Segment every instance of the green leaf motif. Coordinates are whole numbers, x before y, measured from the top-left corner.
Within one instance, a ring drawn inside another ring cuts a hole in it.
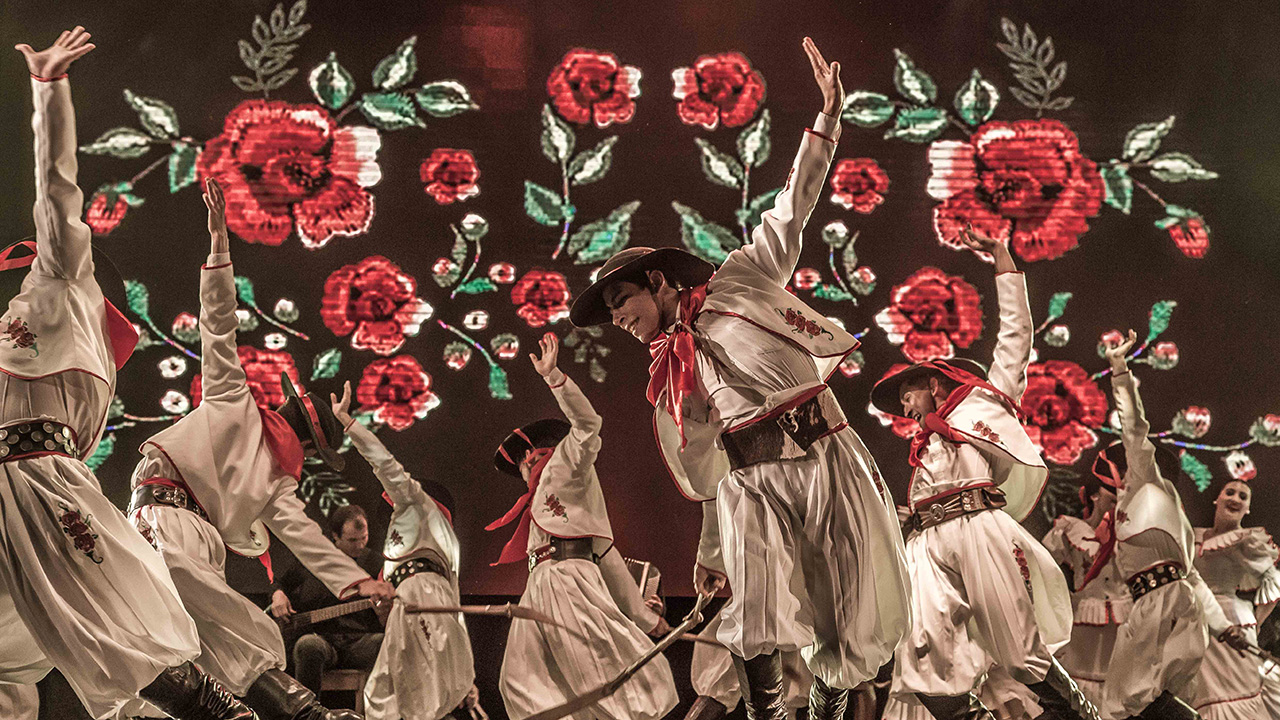
[[[551,109],[550,105],[544,105],[541,118],[543,129],[541,137],[542,152],[551,162],[564,165],[572,154],[576,143],[576,136],[571,126],[563,120]]]
[[[1162,140],[1173,126],[1176,117],[1171,115],[1163,121],[1156,123],[1144,123],[1138,125],[1128,132],[1124,141],[1122,158],[1135,162],[1142,162],[1152,157],[1158,149]]]
[[[1173,204],[1167,204],[1164,208],[1165,212],[1172,217],[1185,219],[1192,218],[1198,218],[1202,216],[1194,210]]]
[[[141,282],[134,280],[125,280],[127,303],[130,311],[139,318],[148,321],[150,320],[149,309],[149,292],[146,286]]]
[[[929,75],[916,67],[911,58],[905,53],[895,48],[896,65],[894,71],[894,84],[900,94],[912,102],[921,105],[927,105],[936,99],[937,89],[935,83]]]
[[[1105,201],[1126,215],[1130,214],[1131,210],[1134,185],[1124,166],[1114,164],[1102,166],[1100,170],[1106,192]]]
[[[895,126],[885,132],[884,139],[897,138],[916,143],[925,143],[930,142],[938,137],[946,130],[947,120],[945,109],[926,107],[924,108],[909,108],[901,110],[897,116]]]
[[[540,224],[548,226],[555,226],[564,221],[573,217],[574,211],[572,206],[566,206],[560,195],[545,187],[526,180],[525,184],[524,203],[525,212],[529,217]]]
[[[1151,172],[1154,177],[1166,182],[1182,182],[1188,180],[1209,180],[1218,178],[1218,173],[1204,169],[1202,165],[1188,154],[1177,152],[1171,152],[1155,157],[1151,162]]]
[[[143,128],[157,138],[167,139],[179,137],[178,119],[174,108],[166,102],[152,98],[137,95],[127,88],[124,91],[125,100],[138,115]]]
[[[1176,301],[1164,300],[1153,304],[1149,316],[1149,327],[1147,337],[1145,342],[1149,343],[1165,331],[1169,326],[1173,309],[1177,305]]]
[[[497,286],[487,277],[478,277],[470,280],[457,288],[457,292],[463,294],[479,294],[487,292],[493,292],[498,290]]]
[[[489,390],[492,398],[504,400],[509,400],[513,398],[509,388],[508,378],[506,372],[496,364],[491,364],[489,376]]]
[[[979,125],[991,117],[1000,99],[999,93],[996,87],[981,77],[979,70],[974,68],[969,79],[957,92],[954,98],[954,105],[961,118],[970,125]]]
[[[109,458],[113,454],[116,444],[115,433],[109,433],[101,438],[92,455],[83,462],[92,470],[96,472]]]
[[[589,150],[579,153],[569,164],[567,172],[572,185],[577,186],[593,183],[603,178],[611,167],[612,149],[619,138],[615,135],[606,138]]]
[[[239,300],[250,306],[256,306],[255,292],[253,283],[248,277],[236,275],[234,280]]]
[[[78,148],[81,152],[92,155],[110,155],[117,158],[126,159],[141,157],[149,150],[151,141],[149,136],[132,128],[119,127],[108,130],[100,136],[91,144]]]
[[[598,359],[593,357],[588,364],[588,373],[590,378],[597,383],[604,383],[607,379],[607,371],[599,361]]]
[[[1073,293],[1069,292],[1059,292],[1052,295],[1049,305],[1047,319],[1057,319],[1064,315],[1069,300],[1073,297]]]
[[[843,120],[864,128],[869,128],[878,126],[889,120],[894,112],[894,104],[886,95],[859,90],[854,92],[846,98],[841,115]]]
[[[736,211],[737,221],[751,231],[762,222],[762,214],[773,207],[777,195],[781,192],[781,188],[775,188],[752,199],[746,208],[741,208]]]
[[[1192,479],[1198,491],[1202,492],[1208,488],[1212,481],[1212,474],[1208,467],[1200,460],[1187,452],[1183,451],[1180,458],[1181,469]]]
[[[376,127],[382,130],[391,131],[412,127],[426,127],[417,115],[413,101],[401,93],[389,92],[387,93],[365,93],[359,102],[358,107],[364,116]]]
[[[339,373],[342,354],[341,350],[334,348],[330,348],[323,352],[314,359],[310,380],[314,381],[322,379],[327,379],[335,377]]]
[[[728,252],[741,246],[740,241],[734,233],[721,225],[706,219],[694,209],[673,200],[672,206],[681,218],[682,241],[692,253],[718,266],[727,258]]]
[[[442,118],[451,117],[470,110],[476,110],[480,107],[473,101],[466,87],[456,81],[448,80],[430,83],[423,86],[415,92],[415,98],[423,110],[433,117]]]
[[[417,37],[412,36],[406,40],[391,54],[381,60],[375,68],[373,75],[374,86],[382,90],[393,90],[403,86],[411,80],[415,74],[417,68],[415,48]]]
[[[575,255],[575,263],[582,264],[601,262],[626,247],[630,238],[630,229],[632,217],[640,205],[640,201],[632,201],[616,208],[606,217],[583,226],[570,237],[568,248],[569,252]]]
[[[308,76],[308,83],[313,94],[319,103],[330,110],[337,110],[348,102],[355,91],[355,82],[353,76],[336,61],[336,53],[331,51],[326,60],[312,69]]]
[[[855,248],[855,244],[857,237],[857,233],[844,247],[841,254],[841,264],[846,280],[855,277],[858,264],[858,260]]]
[[[854,300],[853,295],[838,286],[825,283],[823,283],[814,290],[814,296],[818,298],[830,301],[845,301]]]
[[[1264,446],[1271,447],[1280,446],[1280,430],[1273,426],[1268,427],[1268,417],[1259,417],[1251,426],[1249,432],[1251,438]]]
[[[717,184],[736,189],[741,187],[745,176],[745,172],[741,164],[733,157],[716,149],[710,142],[702,138],[696,138],[695,141],[701,151],[701,165],[704,173],[708,179]]]
[[[173,144],[173,150],[168,159],[168,177],[170,193],[174,193],[196,181],[196,162],[200,152],[199,148],[193,147],[181,142]]]
[[[737,138],[737,148],[739,157],[744,165],[748,167],[758,167],[767,161],[771,150],[770,131],[771,120],[769,111],[766,107],[762,112],[759,118],[742,131]]]

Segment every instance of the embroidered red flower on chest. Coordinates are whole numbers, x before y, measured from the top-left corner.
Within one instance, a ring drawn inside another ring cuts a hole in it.
[[[1013,551],[1014,558],[1018,565],[1020,573],[1029,594],[1033,593],[1031,581],[1031,576],[1028,563],[1024,552],[1021,547],[1015,544]]]
[[[36,343],[36,336],[29,330],[28,325],[25,321],[19,318],[12,318],[4,330],[8,340],[17,348],[23,349],[35,347]]]
[[[804,333],[811,338],[821,335],[825,335],[833,339],[831,332],[821,327],[816,321],[806,318],[802,312],[789,308],[785,311],[775,308],[778,313],[792,329],[792,333]]]
[[[553,516],[562,518],[563,522],[568,522],[567,511],[565,507],[555,494],[547,494],[544,504]]]

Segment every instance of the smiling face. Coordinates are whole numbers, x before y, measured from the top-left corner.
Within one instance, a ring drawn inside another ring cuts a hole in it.
[[[931,378],[925,377],[919,377],[901,385],[899,389],[899,398],[903,408],[903,415],[920,423],[927,414],[935,411],[937,407],[932,388]]]
[[[653,341],[663,329],[662,314],[656,297],[650,289],[634,282],[626,281],[617,281],[603,290],[602,298],[611,315],[612,324],[624,330],[646,345]]]
[[[1215,501],[1215,526],[1220,527],[1227,525],[1240,525],[1243,517],[1249,513],[1251,504],[1251,490],[1247,484],[1239,481],[1234,481],[1226,484]]]

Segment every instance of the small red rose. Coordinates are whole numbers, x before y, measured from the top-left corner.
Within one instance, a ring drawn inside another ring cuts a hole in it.
[[[902,345],[903,356],[914,362],[955,357],[955,347],[968,348],[980,336],[983,326],[981,300],[975,288],[960,276],[951,276],[934,267],[924,267],[892,290],[889,306],[875,316],[876,323],[887,333],[890,343]]]
[[[1026,429],[1032,441],[1039,447],[1050,462],[1061,465],[1071,465],[1078,461],[1085,451],[1097,445],[1097,436],[1093,429],[1100,427],[1106,418],[1108,406],[1106,396],[1084,370],[1075,362],[1051,360],[1032,364],[1027,370],[1027,387],[1022,399],[1022,406],[1026,414]]]
[[[758,71],[754,70],[746,56],[738,52],[729,52],[699,57],[692,68],[686,67],[676,69],[672,74],[674,85],[673,96],[680,101],[677,111],[682,122],[689,125],[700,125],[710,131],[722,124],[726,127],[740,127],[750,122],[764,102],[766,91],[764,78]]]
[[[541,327],[568,317],[571,297],[566,280],[562,274],[534,267],[512,286],[511,301],[518,306],[517,313],[531,327]]]
[[[280,380],[281,372],[285,372],[300,393],[306,393],[300,382],[300,377],[293,358],[287,352],[262,350],[249,346],[238,346],[237,353],[241,367],[245,373],[250,392],[259,407],[273,410],[282,404],[285,399]],[[193,408],[199,405],[203,398],[202,375],[198,374],[193,378],[190,388],[191,403]]]
[[[385,257],[371,256],[353,265],[346,265],[330,275],[325,284],[321,310],[322,320],[335,334],[341,336],[352,333],[351,346],[356,349],[369,349],[380,355],[390,355],[403,346],[406,337],[417,336],[422,323],[431,317],[434,309],[417,295],[416,280]]]
[[[431,390],[431,377],[423,370],[416,359],[408,355],[400,355],[395,357],[376,360],[365,368],[356,390],[356,399],[360,403],[362,411],[373,413],[375,421],[384,423],[396,431],[403,431],[412,425],[415,420],[426,417],[429,411],[439,405],[440,400]]]
[[[831,202],[847,209],[852,209],[859,213],[868,214],[884,201],[883,195],[889,188],[889,178],[873,158],[847,158],[840,160],[832,171],[830,183],[832,189]]]
[[[438,148],[420,164],[420,175],[422,182],[426,184],[424,189],[437,203],[442,205],[465,200],[478,194],[480,190],[476,183],[480,174],[476,161],[471,151],[445,148]]]
[[[576,48],[569,51],[548,77],[546,87],[552,104],[562,118],[576,124],[594,123],[598,128],[604,128],[614,123],[629,123],[635,114],[635,98],[640,95],[641,70],[633,66],[620,64],[616,56],[608,52]]]
[[[1208,250],[1210,242],[1210,230],[1201,217],[1189,217],[1182,220],[1168,227],[1168,232],[1178,248],[1188,257],[1195,258],[1202,258]]]
[[[126,215],[129,204],[122,195],[116,195],[114,204],[110,204],[107,193],[97,191],[94,195],[86,212],[85,221],[95,235],[104,236],[108,234],[118,227]]]

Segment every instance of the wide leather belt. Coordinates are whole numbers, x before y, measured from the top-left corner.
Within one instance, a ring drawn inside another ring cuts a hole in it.
[[[1170,584],[1187,577],[1187,570],[1179,563],[1163,563],[1149,569],[1136,574],[1127,580],[1128,588],[1135,602],[1143,596],[1164,585]]]
[[[721,440],[728,457],[731,469],[736,470],[764,462],[804,457],[812,443],[847,426],[847,421],[832,391],[824,385],[816,394],[793,404],[788,403],[740,428],[721,434]]]
[[[1004,507],[1008,502],[1000,490],[990,487],[965,488],[958,492],[916,505],[917,509],[908,519],[907,524],[911,528],[919,531],[962,516]]]
[[[449,578],[449,571],[434,559],[422,557],[409,560],[398,566],[386,579],[391,585],[397,588],[411,576],[421,573],[434,573]]]
[[[209,517],[186,489],[175,485],[152,483],[135,487],[132,494],[128,514],[131,515],[139,508],[150,505],[162,505],[191,511],[209,522]]]
[[[560,538],[552,538],[550,543],[529,553],[529,570],[532,571],[538,564],[548,561],[559,561],[575,559],[585,559],[597,563],[599,559],[594,553],[593,547],[594,537],[568,539]]]
[[[78,458],[75,435],[71,428],[61,423],[53,421],[34,421],[8,425],[0,428],[0,463],[28,457],[55,454]]]

